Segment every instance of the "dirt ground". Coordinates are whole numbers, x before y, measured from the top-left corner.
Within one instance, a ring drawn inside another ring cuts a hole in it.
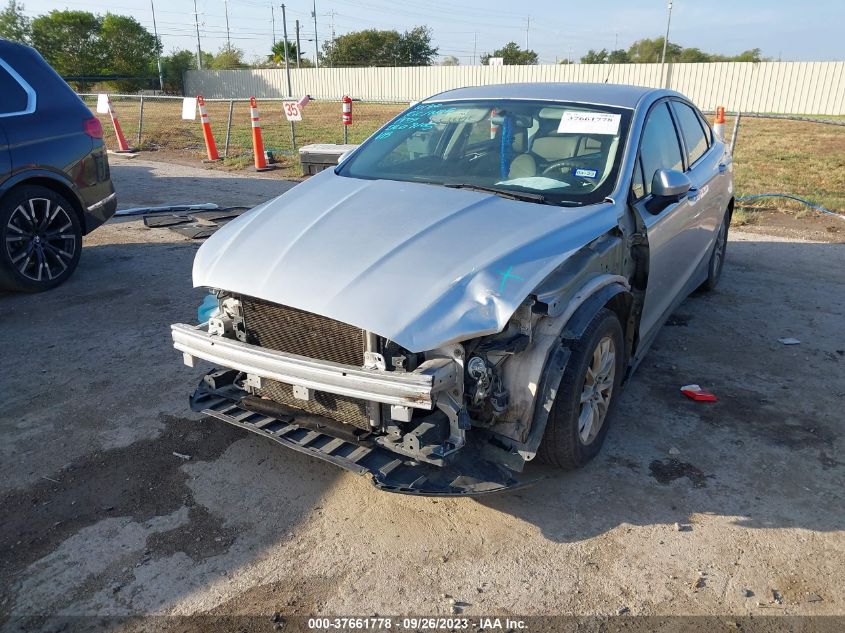
[[[826,226],[840,219],[809,220],[793,235],[767,235],[763,224],[732,235],[723,280],[717,293],[691,296],[669,322],[624,393],[601,455],[582,471],[562,474],[531,464],[528,472],[545,478],[526,490],[475,499],[418,498],[378,492],[364,479],[188,411],[187,398],[202,370],[185,368],[170,343],[169,324],[194,321],[203,292],[191,288],[191,263],[198,244],[165,229],[146,230],[139,221],[113,221],[87,237],[80,267],[70,282],[44,295],[0,295],[0,456],[0,621],[6,630],[78,630],[81,616],[186,616],[202,614],[261,616],[259,630],[274,630],[269,615],[450,614],[456,600],[465,615],[704,616],[845,616],[845,430],[845,245]],[[111,161],[121,207],[172,202],[209,202],[251,205],[280,193],[292,183],[136,159]],[[718,403],[694,403],[680,395],[679,386],[695,382],[719,395]],[[157,619],[175,630],[187,630],[190,620]],[[800,345],[782,345],[781,337],[796,337]]]

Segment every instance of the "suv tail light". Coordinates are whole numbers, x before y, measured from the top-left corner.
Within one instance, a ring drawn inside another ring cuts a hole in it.
[[[92,138],[101,139],[103,138],[103,130],[102,125],[98,118],[92,117],[85,120],[83,124],[83,129],[86,134]]]

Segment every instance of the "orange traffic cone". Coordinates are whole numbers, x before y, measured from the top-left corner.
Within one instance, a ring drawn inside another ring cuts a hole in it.
[[[108,104],[108,110],[115,132],[118,144],[118,149],[115,153],[129,153],[133,151],[129,146],[123,133],[116,114],[114,107],[109,98],[107,102]]]
[[[275,167],[267,164],[263,143],[261,128],[259,120],[259,114],[255,97],[250,98],[251,121],[253,142],[255,171],[265,171],[273,169]]]
[[[210,125],[209,118],[206,110],[203,96],[198,95],[197,100],[204,139],[207,151],[208,161],[216,161],[220,160],[216,145]]]

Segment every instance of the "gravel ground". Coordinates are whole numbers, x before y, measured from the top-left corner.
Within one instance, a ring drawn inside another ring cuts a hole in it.
[[[563,475],[531,464],[530,473],[546,477],[534,486],[513,493],[475,499],[417,498],[378,492],[364,479],[189,412],[186,400],[201,372],[184,367],[169,340],[169,323],[193,321],[202,293],[191,288],[190,268],[197,245],[163,229],[149,230],[137,221],[113,221],[86,238],[81,265],[71,281],[46,295],[0,296],[0,403],[0,498],[0,620],[7,630],[43,630],[47,616],[114,615],[259,615],[267,631],[267,614],[450,614],[450,598],[465,604],[464,614],[666,615],[845,615],[843,412],[845,408],[845,245],[733,232],[721,289],[688,299],[669,323],[623,395],[600,457],[583,470]],[[173,202],[256,203],[281,192],[293,183],[146,161],[111,160],[122,207]],[[695,382],[719,394],[718,404],[685,400],[678,388]],[[782,346],[780,337],[797,337],[800,345]]]

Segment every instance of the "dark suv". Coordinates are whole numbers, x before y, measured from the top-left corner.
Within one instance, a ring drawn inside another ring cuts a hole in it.
[[[82,237],[113,216],[117,203],[111,180],[101,124],[64,80],[32,48],[0,39],[0,189],[0,289],[35,292],[52,288],[65,281],[77,266],[81,253]]]

